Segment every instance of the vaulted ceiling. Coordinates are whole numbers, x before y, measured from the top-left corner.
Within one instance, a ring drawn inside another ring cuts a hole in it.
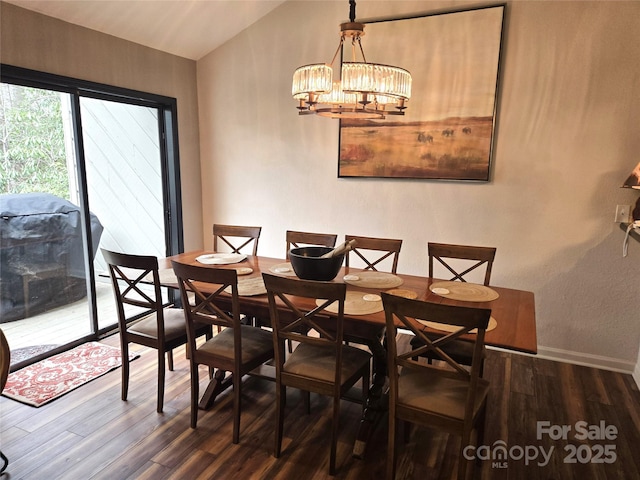
[[[74,24],[95,30],[189,59],[198,60],[249,26],[284,2],[284,0],[26,0],[2,0],[2,1]]]

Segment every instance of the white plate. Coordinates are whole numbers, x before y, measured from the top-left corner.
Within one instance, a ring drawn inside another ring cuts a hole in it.
[[[204,264],[215,265],[221,265],[238,263],[246,259],[247,255],[243,254],[223,253],[215,253],[211,254],[200,255],[196,259],[197,261]]]
[[[363,296],[363,300],[371,302],[376,302],[381,300],[381,296],[380,295],[372,294],[367,294]]]
[[[433,293],[435,293],[439,295],[446,295],[450,293],[450,290],[445,288],[442,288],[436,287],[431,289]]]

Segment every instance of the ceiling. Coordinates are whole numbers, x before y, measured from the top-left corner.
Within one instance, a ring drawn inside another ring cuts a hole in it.
[[[234,36],[283,3],[286,0],[1,0],[8,3],[71,23],[108,34],[169,53],[194,60],[198,60]]]

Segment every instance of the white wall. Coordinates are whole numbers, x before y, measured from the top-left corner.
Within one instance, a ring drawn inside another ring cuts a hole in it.
[[[637,385],[640,387],[640,352],[639,352],[635,367],[635,369],[633,373],[633,377]]]
[[[263,225],[260,254],[283,257],[285,229],[404,238],[399,270],[408,273],[426,273],[426,241],[497,246],[493,284],[535,292],[539,354],[632,372],[637,362],[640,337],[640,242],[630,245],[628,258],[621,258],[623,233],[613,221],[616,204],[634,204],[639,193],[619,187],[638,161],[640,113],[639,2],[555,2],[517,1],[507,5],[501,84],[491,182],[479,184],[430,181],[337,178],[338,122],[326,118],[298,117],[290,93],[291,74],[298,65],[330,60],[337,45],[339,23],[348,20],[347,1],[289,1],[197,63],[204,235],[203,242],[210,246],[210,226],[213,222]],[[464,4],[457,2],[394,2],[358,1],[358,20],[434,12]],[[426,50],[418,41],[408,46],[421,56]],[[375,52],[366,51],[366,35],[363,40],[368,59],[375,62]]]

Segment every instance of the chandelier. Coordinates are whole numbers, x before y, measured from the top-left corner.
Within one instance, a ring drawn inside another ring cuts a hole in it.
[[[330,64],[312,64],[299,67],[293,74],[292,95],[298,102],[299,115],[316,114],[332,118],[384,119],[386,115],[404,115],[406,104],[411,95],[412,78],[407,70],[397,67],[367,62],[361,42],[361,38],[364,34],[364,24],[355,22],[355,0],[349,0],[350,7],[349,22],[341,24],[341,32],[339,45]],[[347,38],[351,38],[352,61],[342,63],[340,80],[334,80],[332,67]],[[363,61],[356,61],[356,54],[359,49]]]

